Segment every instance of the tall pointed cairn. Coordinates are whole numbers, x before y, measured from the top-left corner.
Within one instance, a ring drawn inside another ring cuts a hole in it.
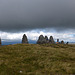
[[[50,35],[49,42],[51,44],[55,44],[55,42],[52,35],[51,37]]]
[[[37,44],[45,44],[46,42],[46,40],[43,35],[40,35],[37,41]]]
[[[28,40],[26,35],[24,34],[22,38],[22,43],[24,44],[28,44]]]

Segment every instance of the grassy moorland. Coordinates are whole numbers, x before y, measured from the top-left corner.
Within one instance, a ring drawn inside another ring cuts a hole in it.
[[[43,44],[45,45],[31,44],[17,44],[13,45],[9,45],[0,47],[0,75],[75,75],[75,45],[53,45],[45,44],[47,45]]]

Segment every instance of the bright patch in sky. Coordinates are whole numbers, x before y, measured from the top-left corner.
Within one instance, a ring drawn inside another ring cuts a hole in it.
[[[66,42],[69,41],[70,42],[74,42],[75,40],[75,36],[74,38],[75,32],[73,31],[69,32],[71,31],[66,32],[68,31],[64,32],[66,33],[62,32],[52,32],[54,31],[50,32],[52,31],[48,32],[44,32],[43,30],[41,31],[34,30],[25,32],[15,33],[10,33],[4,32],[0,32],[1,39],[3,40],[7,39],[8,40],[21,40],[24,33],[25,34],[26,34],[29,40],[36,40],[37,42],[38,37],[41,35],[48,36],[48,38],[51,36],[53,36],[55,41],[58,39],[60,39],[60,41],[63,40]]]

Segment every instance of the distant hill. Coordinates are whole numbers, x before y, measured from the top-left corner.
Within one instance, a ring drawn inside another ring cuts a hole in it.
[[[13,44],[17,44],[21,43],[21,40],[4,40],[3,42],[2,40],[2,45],[8,45]],[[36,44],[36,41],[34,40],[29,40],[29,43],[32,44]]]
[[[23,42],[20,40],[12,40],[6,39],[2,39],[2,45],[8,45],[15,44],[19,44]],[[36,44],[37,41],[35,40],[28,40],[29,42],[29,44]],[[69,42],[69,44],[75,44],[75,42]]]

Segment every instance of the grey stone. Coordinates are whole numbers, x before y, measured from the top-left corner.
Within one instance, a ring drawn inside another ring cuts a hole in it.
[[[48,37],[46,36],[45,37],[45,38],[48,42]]]
[[[47,36],[44,37],[43,35],[40,35],[38,39],[37,44],[44,44],[48,43],[51,44],[55,44],[55,42],[53,38],[53,36],[50,36],[49,40]]]
[[[26,35],[24,33],[22,40],[23,45],[24,44],[28,44],[28,40]]]
[[[40,35],[38,39],[37,44],[45,44],[46,42],[46,40],[47,36],[45,39],[43,35]]]
[[[49,43],[48,37],[46,35],[45,37],[46,43]]]
[[[51,37],[50,35],[49,42],[51,44],[55,44],[55,42],[52,35]]]
[[[64,41],[62,39],[61,44],[64,44]]]

